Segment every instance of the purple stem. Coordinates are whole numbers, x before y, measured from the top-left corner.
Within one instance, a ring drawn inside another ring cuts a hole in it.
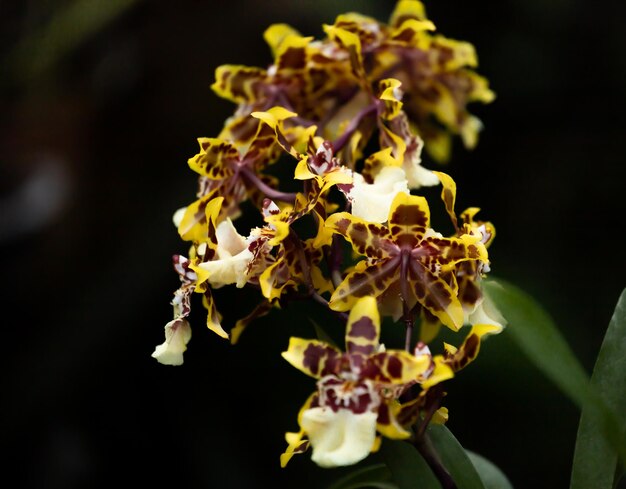
[[[310,296],[312,299],[328,308],[329,308],[329,302],[322,296],[317,292],[314,290],[312,290]],[[347,323],[348,318],[348,314],[343,312],[335,311],[330,310],[333,312],[344,321],[346,321]]]
[[[376,103],[372,103],[364,108],[353,118],[343,134],[333,143],[334,151],[336,155],[345,145],[349,140],[358,127],[362,120],[369,115],[377,111],[377,107]]]
[[[424,434],[425,435],[415,441],[415,446],[429,466],[441,484],[443,489],[457,489],[457,486],[451,476],[443,465],[436,452],[428,436]]]
[[[284,202],[293,203],[296,199],[296,193],[287,193],[274,189],[261,180],[252,170],[244,166],[240,171],[241,171],[243,178],[256,187],[267,197],[273,200],[279,200]]]
[[[405,336],[405,349],[407,352],[411,352],[412,337],[414,322],[414,318],[412,313],[410,310],[408,300],[409,296],[408,285],[408,270],[410,257],[410,252],[403,250],[401,255],[400,274],[400,280],[401,294],[403,305],[403,320],[405,324],[406,331]]]
[[[343,256],[341,244],[339,237],[335,234],[333,236],[328,259],[328,263],[330,274],[331,279],[336,289],[342,281],[341,272],[341,264],[343,260]]]

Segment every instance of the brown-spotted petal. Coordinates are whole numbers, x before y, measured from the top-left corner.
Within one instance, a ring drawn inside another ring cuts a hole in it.
[[[342,212],[331,215],[326,221],[326,227],[341,235],[352,244],[353,249],[361,255],[364,255],[371,259],[381,259],[389,256],[397,247],[393,244],[391,235],[386,227],[379,224],[369,222],[356,217],[346,212]]]
[[[328,344],[317,340],[310,340],[299,338],[291,337],[287,351],[282,353],[282,357],[286,360],[293,366],[310,376],[318,379],[326,375],[335,373],[340,361],[342,354],[339,350]]]
[[[398,422],[397,417],[402,407],[397,401],[391,399],[391,401],[381,403],[378,409],[377,427],[377,431],[387,438],[394,439],[405,439],[410,437],[411,432],[407,430]]]
[[[442,190],[441,197],[444,203],[446,210],[452,221],[455,229],[458,229],[457,217],[454,210],[456,197],[456,184],[450,176],[442,172],[432,171],[438,177],[442,184]]]
[[[365,366],[362,371],[362,376],[373,381],[388,384],[394,384],[399,385],[417,381],[420,375],[430,367],[430,358],[424,355],[416,357],[408,352],[401,350],[390,350],[377,353],[369,357]]]
[[[380,325],[380,317],[375,297],[367,296],[358,300],[350,312],[347,325],[346,334],[346,351],[351,354],[360,354],[368,356],[377,351],[379,345]]]
[[[367,296],[378,297],[385,292],[392,283],[398,280],[399,274],[398,270],[400,262],[400,257],[386,258],[364,268],[360,267],[348,274],[332,295],[328,306],[333,310],[338,311],[346,311],[351,309],[359,298]]]
[[[457,349],[450,345],[445,344],[446,354],[445,363],[455,372],[461,370],[474,360],[478,355],[483,337],[490,334],[497,334],[503,329],[497,325],[491,324],[475,324],[472,328],[461,346]]]
[[[388,226],[394,241],[398,246],[412,248],[416,246],[423,238],[430,223],[430,212],[428,204],[425,198],[420,196],[415,196],[400,192],[393,200],[389,213],[388,222]]]
[[[217,95],[238,104],[252,103],[259,98],[261,86],[266,78],[267,74],[266,70],[260,68],[237,65],[222,65],[217,68],[215,75],[216,81],[210,86]]]
[[[457,297],[457,292],[447,282],[420,263],[414,260],[410,262],[409,271],[409,276],[410,284],[416,296],[419,303],[440,320],[444,324],[456,332],[463,324],[464,314],[462,306]]]
[[[210,288],[207,288],[203,295],[203,304],[207,311],[207,327],[219,336],[226,339],[228,338],[228,333],[222,328],[221,323],[221,317],[216,307]]]
[[[197,173],[213,180],[227,178],[233,174],[232,166],[240,157],[238,150],[230,142],[215,138],[199,138],[200,152],[188,160],[188,164],[191,169]]]

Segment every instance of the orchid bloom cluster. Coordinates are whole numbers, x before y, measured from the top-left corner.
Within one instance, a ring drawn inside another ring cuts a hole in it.
[[[423,148],[438,162],[448,160],[452,135],[459,135],[469,149],[476,144],[480,121],[466,110],[468,102],[490,102],[494,97],[486,80],[472,70],[478,62],[472,45],[439,36],[418,0],[400,0],[387,25],[356,13],[340,15],[333,25],[324,25],[324,40],[303,36],[286,24],[273,25],[264,32],[275,61],[267,68],[227,65],[217,68],[213,90],[238,106],[217,138],[199,138],[199,152],[187,162],[200,177],[196,200],[175,213],[174,220],[181,238],[189,243],[189,256],[174,255],[174,267],[182,282],[173,299],[174,319],[165,326],[165,341],[152,355],[163,364],[180,365],[191,333],[188,317],[194,295],[201,295],[209,329],[235,344],[251,321],[293,301],[309,298],[332,311],[345,325],[345,351],[317,339],[291,338],[283,357],[295,367],[317,380],[317,386],[298,414],[299,432],[287,433],[288,446],[280,461],[283,467],[293,455],[312,447],[312,459],[322,467],[354,464],[378,448],[382,437],[408,439],[431,422],[445,422],[448,410],[441,406],[443,383],[477,356],[483,336],[501,331],[503,320],[485,302],[480,281],[489,270],[488,248],[496,233],[491,223],[475,219],[479,209],[473,207],[457,215],[455,208],[456,184],[450,176],[421,166]],[[226,330],[212,291],[228,284],[257,290],[259,305]],[[452,235],[445,236],[431,227],[429,202],[418,194],[420,187],[442,185],[441,200],[451,222]],[[388,350],[379,342],[382,316],[405,325],[406,337],[404,349]],[[444,343],[441,354],[431,354],[430,346],[442,325],[456,332],[466,325],[472,327],[458,348]],[[244,231],[233,224],[244,210],[257,209],[258,226]],[[292,174],[298,192],[285,191],[276,174]]]

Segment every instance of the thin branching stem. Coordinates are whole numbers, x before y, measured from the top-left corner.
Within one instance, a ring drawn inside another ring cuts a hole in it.
[[[249,183],[253,185],[267,197],[273,200],[278,200],[284,202],[293,203],[296,199],[296,193],[287,193],[274,189],[261,180],[254,172],[254,171],[248,168],[242,168],[241,171],[242,175]]]
[[[359,125],[363,119],[376,111],[377,107],[376,103],[372,103],[359,111],[356,116],[352,119],[345,131],[333,144],[333,148],[336,155],[342,148],[343,148],[352,136],[357,129]]]
[[[401,296],[403,305],[403,320],[405,324],[405,350],[411,353],[412,337],[414,322],[414,316],[409,306],[408,271],[410,257],[410,253],[403,251],[401,256],[400,275]]]

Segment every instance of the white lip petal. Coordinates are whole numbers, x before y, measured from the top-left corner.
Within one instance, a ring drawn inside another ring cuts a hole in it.
[[[353,185],[348,195],[348,197],[352,203],[352,214],[355,216],[370,222],[382,223],[386,221],[393,200],[399,192],[409,193],[407,178],[403,169],[399,167],[393,167],[389,166],[381,169],[374,179],[374,183],[368,184],[361,175],[355,172],[353,175]]]
[[[165,329],[165,342],[157,346],[151,356],[156,359],[159,363],[166,365],[178,366],[183,364],[183,353],[186,349],[186,346],[191,337],[191,329],[189,323],[183,319],[176,319],[166,324]]]
[[[376,437],[376,426],[377,414],[372,412],[356,414],[346,409],[340,409],[335,412],[328,407],[316,407],[304,411],[302,415],[301,427],[307,434],[313,449],[312,460],[322,467],[331,467],[351,465],[356,463],[365,458],[370,453]]]
[[[226,219],[217,226],[216,231],[216,235],[218,246],[217,253],[220,258],[225,258],[236,255],[247,248],[247,244],[246,239],[237,232],[230,219]]]
[[[215,289],[225,285],[234,284],[239,288],[243,287],[246,283],[248,279],[248,267],[253,258],[252,252],[246,248],[236,255],[212,261],[204,262],[197,266],[209,272],[208,281]]]
[[[413,158],[405,160],[403,167],[405,170],[409,188],[414,189],[426,186],[434,186],[439,184],[440,182],[436,175],[431,171],[421,166],[421,160],[418,156]]]

